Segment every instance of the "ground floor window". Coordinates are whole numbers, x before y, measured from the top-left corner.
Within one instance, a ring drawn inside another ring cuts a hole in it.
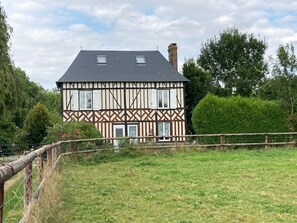
[[[135,124],[131,124],[129,125],[128,126],[128,137],[137,137],[138,135],[138,126]],[[137,143],[137,139],[130,139],[130,143]]]
[[[158,125],[158,140],[161,141],[170,141],[170,123],[168,122],[159,122]]]
[[[128,124],[127,127],[127,134],[125,130],[125,125],[114,125],[114,138],[131,137],[138,137],[138,125],[136,124]],[[115,139],[114,141],[114,145],[118,147],[122,146],[120,144],[124,142],[124,140],[122,139]],[[137,143],[137,139],[130,139],[130,143]]]

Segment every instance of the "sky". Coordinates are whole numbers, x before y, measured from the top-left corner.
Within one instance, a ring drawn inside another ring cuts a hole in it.
[[[229,28],[236,27],[241,32],[247,32],[267,41],[268,47],[265,57],[274,56],[277,49],[280,44],[292,43],[297,50],[297,1],[293,0],[185,0],[86,0],[7,0],[0,0],[0,3],[3,7],[7,15],[7,21],[13,29],[11,40],[11,56],[16,66],[24,70],[31,80],[50,90],[56,86],[55,82],[64,74],[80,50],[159,50],[167,58],[167,48],[169,44],[175,42],[178,46],[179,71],[181,71],[185,59],[194,58],[196,59],[200,52],[201,45]]]

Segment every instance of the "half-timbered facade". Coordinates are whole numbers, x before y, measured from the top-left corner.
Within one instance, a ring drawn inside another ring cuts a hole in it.
[[[105,138],[112,138],[124,136],[136,137],[139,136],[158,136],[158,141],[171,141],[170,136],[181,136],[185,134],[185,109],[184,86],[187,79],[183,76],[161,55],[159,51],[81,51],[66,72],[57,83],[57,85],[61,92],[62,104],[62,114],[64,122],[73,120],[93,123]],[[182,141],[184,137],[179,137],[177,141]],[[140,142],[146,141],[141,139]],[[173,46],[177,49],[176,45]]]

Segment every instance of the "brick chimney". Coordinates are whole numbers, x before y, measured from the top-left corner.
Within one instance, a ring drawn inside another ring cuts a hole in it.
[[[178,64],[177,49],[178,48],[176,43],[171,43],[168,47],[168,54],[170,65],[171,63],[173,67],[177,70],[178,70]]]

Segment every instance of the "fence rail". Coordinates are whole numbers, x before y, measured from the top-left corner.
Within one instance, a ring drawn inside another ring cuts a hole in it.
[[[255,146],[268,148],[270,146],[284,146],[286,145],[297,146],[297,132],[288,132],[284,133],[255,133],[233,134],[208,134],[190,135],[168,136],[165,137],[168,141],[159,142],[159,136],[135,137],[109,138],[85,139],[64,141],[58,142],[50,145],[46,145],[36,150],[32,151],[16,160],[12,162],[0,165],[0,223],[3,223],[4,218],[3,214],[5,195],[4,189],[5,183],[23,169],[25,173],[24,182],[24,209],[23,213],[26,213],[29,204],[32,200],[37,199],[42,188],[45,176],[45,170],[44,163],[47,164],[48,173],[50,173],[57,163],[61,154],[70,154],[74,152],[89,152],[97,149],[104,148],[120,149],[126,146],[140,148],[138,149],[147,148],[168,148],[187,147],[191,148],[195,147],[204,148],[215,147],[219,148],[232,147],[246,147]],[[35,162],[37,167],[38,173],[37,177],[39,185],[34,195],[32,189],[32,180],[33,162]],[[117,148],[113,146],[116,141],[121,141],[123,144],[117,144]]]

